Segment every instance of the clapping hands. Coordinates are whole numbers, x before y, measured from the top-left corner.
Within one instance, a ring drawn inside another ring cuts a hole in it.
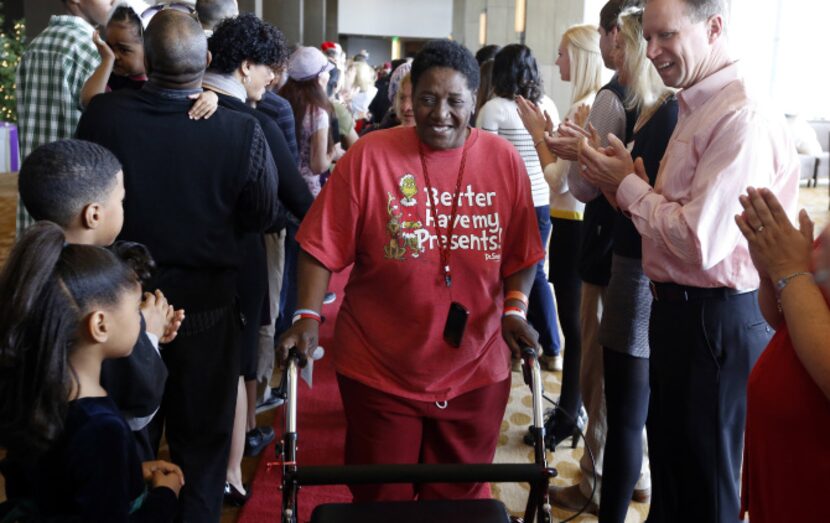
[[[546,139],[547,147],[557,156],[570,161],[578,161],[579,141],[585,139],[596,148],[600,148],[600,139],[597,131],[590,122],[586,129],[572,122],[566,121],[559,126],[555,134],[550,135]]]
[[[519,115],[525,127],[533,139],[534,144],[537,143],[553,132],[553,121],[549,114],[536,105],[521,96],[517,96],[516,101]]]
[[[804,209],[798,214],[799,228],[795,228],[775,195],[768,188],[758,189],[748,187],[746,195],[740,195],[739,200],[744,210],[742,214],[736,215],[735,220],[741,232],[748,241],[751,258],[761,276],[775,282],[791,274],[810,271],[812,258],[814,225]]]
[[[597,147],[595,141],[593,145],[586,138],[580,139],[577,156],[581,167],[582,175],[591,183],[607,194],[615,195],[618,187],[624,178],[633,172],[648,183],[648,179],[642,160],[638,158],[636,163],[623,143],[614,134],[608,134],[609,145],[605,147]]]
[[[185,313],[183,309],[175,310],[173,306],[167,302],[166,298],[160,290],[156,290],[154,293],[146,292],[144,295],[141,307],[141,312],[145,319],[147,331],[157,336],[160,343],[164,344],[169,343],[176,337],[179,329],[185,317]]]
[[[581,128],[585,128],[586,124],[588,121],[588,117],[590,113],[590,106],[587,104],[581,104],[577,109],[574,115],[574,123],[577,127]]]
[[[180,467],[172,463],[161,460],[147,461],[142,463],[142,473],[145,482],[149,483],[154,487],[165,487],[169,488],[178,496],[181,489],[185,482],[183,473]]]

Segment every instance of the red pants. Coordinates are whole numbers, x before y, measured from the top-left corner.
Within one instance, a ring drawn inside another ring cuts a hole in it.
[[[345,464],[416,464],[492,463],[510,390],[510,379],[474,390],[448,401],[445,408],[441,408],[434,402],[417,401],[390,395],[338,374],[338,380],[347,423],[345,454]],[[489,483],[469,484],[420,484],[356,485],[350,486],[355,502],[422,499],[469,499],[490,497]]]

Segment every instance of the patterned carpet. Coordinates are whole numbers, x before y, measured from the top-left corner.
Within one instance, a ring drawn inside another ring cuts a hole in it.
[[[822,180],[817,187],[807,188],[802,185],[799,194],[799,203],[801,207],[805,208],[816,225],[815,231],[819,232],[830,223],[830,212],[828,209],[828,180]]]
[[[521,373],[513,371],[511,395],[502,425],[495,461],[501,463],[513,463],[530,462],[534,460],[533,449],[525,444],[522,439],[531,421],[531,407],[532,401],[529,388],[524,384]],[[557,469],[558,477],[553,480],[553,484],[565,486],[576,484],[581,478],[579,461],[584,451],[584,446],[581,439],[576,449],[569,449],[570,438],[557,448],[555,454],[548,452],[547,459],[549,465]],[[523,514],[529,491],[527,484],[501,484],[492,486],[494,496],[503,501],[513,515],[518,516]],[[545,394],[553,398],[559,395],[561,383],[561,373],[542,372]],[[629,523],[644,522],[648,512],[648,504],[632,503],[625,521]],[[574,514],[554,508],[553,513],[555,521],[560,521]],[[598,518],[588,515],[582,515],[572,520],[576,522],[595,522]]]

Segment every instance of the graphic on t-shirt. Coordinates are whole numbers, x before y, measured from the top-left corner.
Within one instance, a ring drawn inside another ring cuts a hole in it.
[[[408,252],[412,258],[417,258],[424,252],[419,233],[423,226],[417,212],[417,201],[414,197],[419,193],[415,177],[411,174],[406,174],[400,178],[398,186],[403,197],[399,200],[390,192],[388,193],[387,208],[389,219],[387,223],[387,232],[390,237],[389,243],[384,247],[384,254],[387,259],[404,260]]]
[[[400,202],[400,204],[406,207],[412,207],[417,205],[417,201],[414,197],[417,193],[418,190],[414,175],[410,174],[405,174],[401,179],[399,183],[400,190],[404,197]]]
[[[447,240],[445,236],[449,223],[453,220],[453,234],[449,244],[451,250],[481,252],[485,261],[500,262],[501,256],[503,225],[498,210],[497,193],[493,191],[477,192],[470,183],[458,192],[457,212],[453,219],[452,212],[454,193],[434,189],[431,196],[427,188],[423,188],[423,206],[419,206],[420,193],[415,176],[407,172],[398,181],[398,190],[403,197],[397,199],[392,192],[388,192],[387,207],[388,220],[386,229],[390,239],[384,250],[385,258],[403,261],[408,257],[417,258],[427,251],[436,249]]]

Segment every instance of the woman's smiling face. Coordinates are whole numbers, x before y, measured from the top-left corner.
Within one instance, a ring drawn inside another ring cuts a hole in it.
[[[433,149],[451,149],[463,146],[467,136],[470,118],[475,106],[475,96],[468,86],[467,79],[460,71],[447,67],[432,67],[421,75],[415,87],[413,101],[416,130],[421,141]]]

